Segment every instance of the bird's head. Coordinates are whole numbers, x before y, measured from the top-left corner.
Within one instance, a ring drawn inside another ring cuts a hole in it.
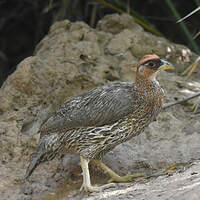
[[[151,55],[147,55],[142,58],[139,62],[139,64],[137,68],[136,75],[150,80],[153,81],[155,80],[157,75],[160,71],[170,69],[174,69],[173,65],[170,63],[164,60],[160,59],[157,55],[153,54]]]

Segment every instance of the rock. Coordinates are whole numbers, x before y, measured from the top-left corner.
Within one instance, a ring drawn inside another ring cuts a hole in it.
[[[115,14],[112,15],[108,15],[103,18],[103,19],[98,22],[97,26],[97,30],[99,30],[103,31],[107,33],[117,34],[126,29],[131,30],[133,32],[138,30],[139,31],[143,31],[143,28],[141,26],[134,22],[134,18],[126,14],[121,15]]]
[[[72,23],[66,20],[54,24],[47,35],[36,47],[34,56],[27,58],[18,65],[16,71],[10,75],[3,85],[0,90],[0,171],[6,172],[6,182],[0,186],[0,192],[5,190],[9,192],[7,185],[13,185],[14,173],[20,174],[18,179],[22,179],[31,156],[37,145],[38,136],[37,132],[44,119],[57,110],[59,106],[72,97],[90,89],[109,82],[117,80],[134,82],[135,74],[135,68],[139,59],[145,54],[152,53],[156,53],[165,59],[172,62],[176,67],[176,72],[180,72],[186,67],[194,61],[197,56],[187,48],[181,45],[175,44],[170,42],[164,38],[154,36],[150,33],[146,32],[128,15],[119,15],[115,14],[104,17],[97,25],[97,29],[93,29],[82,22],[78,22]],[[156,122],[152,123],[145,131],[145,132],[127,143],[120,145],[104,157],[104,162],[121,174],[134,171],[149,171],[166,167],[175,162],[186,163],[194,159],[198,159],[200,154],[199,144],[200,140],[199,133],[199,128],[200,124],[197,116],[191,116],[188,106],[178,105],[162,112],[159,116]],[[186,80],[174,73],[163,72],[158,79],[166,92],[165,102],[173,101],[180,98],[189,95],[184,90],[191,93],[198,89],[198,84],[194,87],[190,86],[198,82],[199,73],[193,74],[190,80]],[[51,168],[55,165],[55,161],[48,164],[40,165],[36,170],[34,179],[37,184],[37,193],[34,188],[28,187],[28,193],[34,196],[43,193],[41,178],[45,179],[52,174]],[[78,172],[75,166],[80,161],[72,156],[64,159],[59,166],[58,174],[65,174],[68,178],[73,171],[73,169]],[[9,175],[5,169],[14,170]],[[69,164],[69,170],[61,170]],[[187,105],[191,105],[193,101],[189,101]],[[0,174],[1,179],[5,177]],[[61,175],[56,175],[56,179]],[[50,180],[55,180],[53,176]],[[68,180],[67,184],[71,185]]]
[[[167,177],[167,176],[160,177],[156,179],[147,182],[141,183],[126,184],[126,186],[120,184],[119,188],[114,190],[110,189],[106,191],[95,194],[96,195],[85,196],[80,199],[84,200],[107,200],[105,199],[114,200],[116,199],[131,200],[131,199],[138,200],[146,199],[153,200],[157,199],[158,200],[162,199],[163,200],[171,199],[176,200],[185,200],[189,199],[194,200],[198,200],[200,195],[200,181],[199,183],[200,175],[200,163],[198,162],[193,164],[190,168],[181,173],[177,173],[172,176]],[[62,200],[78,200],[80,196],[75,196],[72,198],[66,198]]]

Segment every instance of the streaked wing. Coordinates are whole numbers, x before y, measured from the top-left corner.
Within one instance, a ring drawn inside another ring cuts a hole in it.
[[[96,88],[79,96],[73,98],[65,103],[56,113],[46,120],[41,127],[40,131],[42,135],[54,132],[58,132],[62,130],[68,130],[81,127],[85,127],[100,126],[113,123],[133,112],[139,107],[138,103],[143,101],[136,91],[134,85],[131,83],[119,82],[115,82],[110,84]]]

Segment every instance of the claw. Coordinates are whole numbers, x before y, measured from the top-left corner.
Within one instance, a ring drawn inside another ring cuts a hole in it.
[[[111,188],[117,186],[113,183],[108,183],[110,184],[101,185],[103,186],[99,186],[85,185],[83,183],[80,189],[80,191],[84,191],[83,190],[86,192],[100,192],[106,189]]]
[[[170,171],[174,170],[179,164],[175,162],[176,163],[174,163],[169,167],[165,169],[165,171],[166,175],[170,175]]]
[[[196,114],[199,107],[200,107],[199,103],[194,103],[194,105],[192,107],[192,112],[193,110],[192,114]]]

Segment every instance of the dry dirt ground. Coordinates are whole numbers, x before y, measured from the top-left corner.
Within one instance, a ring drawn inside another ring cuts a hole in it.
[[[112,151],[105,155],[103,162],[121,175],[136,172],[144,172],[149,176],[161,173],[163,175],[141,179],[137,179],[130,183],[116,185],[116,188],[109,189],[99,193],[87,194],[79,191],[82,181],[81,170],[79,164],[79,157],[72,155],[63,155],[58,159],[40,165],[27,182],[23,179],[26,168],[36,147],[39,136],[37,132],[43,120],[69,98],[99,85],[105,84],[111,81],[134,81],[136,63],[145,54],[155,53],[174,64],[177,69],[172,73],[164,72],[157,78],[165,91],[165,103],[176,101],[195,93],[200,90],[200,69],[196,70],[189,79],[179,76],[180,72],[194,61],[197,56],[186,47],[172,43],[164,38],[158,37],[146,32],[127,15],[111,15],[105,17],[98,23],[97,28],[93,29],[81,22],[72,23],[66,20],[52,25],[48,35],[36,46],[35,55],[26,59],[19,64],[16,71],[11,74],[0,89],[0,200],[31,200],[104,199],[118,199],[155,200],[160,199],[165,200],[169,199],[182,200],[186,199],[195,200],[200,199],[200,118],[198,111],[194,115],[191,110],[191,106],[200,99],[194,99],[179,105],[174,106],[162,111],[155,122],[151,123],[142,134],[125,143],[118,146]],[[101,184],[107,182],[108,176],[91,164],[92,183]],[[176,166],[173,170],[164,171],[171,166]]]

